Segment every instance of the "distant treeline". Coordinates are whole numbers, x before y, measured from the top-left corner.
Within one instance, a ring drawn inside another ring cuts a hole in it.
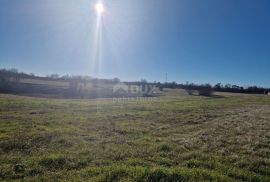
[[[16,69],[0,69],[0,79],[6,79],[13,78],[17,81],[19,81],[21,79],[36,79],[48,81],[75,81],[73,80],[82,81],[100,82],[109,83],[115,83],[120,82],[120,79],[116,78],[112,79],[99,79],[88,76],[72,75],[68,75],[60,76],[57,74],[53,74],[41,77],[42,76],[37,76],[33,73],[28,74],[26,73],[20,72]]]
[[[161,88],[178,88],[187,90],[187,92],[197,90],[195,91],[205,90],[223,92],[239,93],[256,94],[266,94],[270,93],[270,88],[266,88],[255,86],[250,86],[246,87],[235,85],[228,84],[224,85],[220,83],[215,84],[217,85],[203,84],[197,84],[191,83],[179,84],[175,82],[171,82],[173,83],[157,83],[157,86]]]
[[[111,92],[112,87],[117,84],[120,83],[120,79],[116,78],[110,79],[101,79],[95,78],[88,76],[72,76],[68,75],[60,76],[57,74],[53,74],[42,77],[40,76],[35,76],[35,74],[28,74],[20,72],[16,69],[0,69],[0,92],[5,93],[21,93],[26,94],[37,93],[42,94],[61,95],[64,97],[81,97],[85,98],[104,97],[112,97]],[[165,88],[169,88],[174,89],[178,88],[181,89],[185,89],[188,93],[192,95],[195,91],[199,93],[199,95],[211,95],[213,91],[226,92],[240,93],[257,94],[266,94],[270,93],[270,89],[254,86],[244,87],[236,85],[227,84],[223,85],[219,83],[215,85],[205,84],[195,84],[186,82],[185,84],[179,84],[175,82],[168,83],[152,82],[147,82],[144,78],[140,81],[128,82],[123,82],[124,84],[129,85],[149,85],[157,87],[161,91]],[[38,80],[38,82],[43,82],[63,83],[58,85],[57,84],[53,85],[27,82],[24,80]],[[89,90],[89,84],[90,84],[93,89]],[[63,86],[64,83],[67,86]]]

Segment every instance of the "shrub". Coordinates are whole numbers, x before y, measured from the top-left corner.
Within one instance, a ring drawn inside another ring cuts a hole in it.
[[[198,90],[199,95],[204,96],[211,96],[213,93],[213,91],[210,85],[206,85],[202,87]]]
[[[71,162],[68,158],[64,157],[59,157],[55,158],[46,158],[42,160],[41,160],[39,164],[42,166],[51,170],[57,170],[61,169],[70,168],[70,164]]]
[[[194,93],[193,94],[193,90],[189,89],[186,89],[186,91],[189,95],[193,95]]]

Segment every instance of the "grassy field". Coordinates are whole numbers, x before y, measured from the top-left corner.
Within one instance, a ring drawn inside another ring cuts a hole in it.
[[[238,95],[220,95],[212,97],[187,96],[183,91],[175,90],[168,90],[166,95],[154,100],[116,101],[112,99],[86,100],[43,99],[9,95],[0,95],[0,180],[7,181],[12,180],[41,181],[161,181],[270,181],[270,97],[264,96]]]

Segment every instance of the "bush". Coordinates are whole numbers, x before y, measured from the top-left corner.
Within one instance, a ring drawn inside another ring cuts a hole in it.
[[[198,90],[199,95],[204,96],[212,96],[213,92],[213,91],[210,85],[206,85],[202,87]]]
[[[189,89],[186,89],[186,91],[189,95],[193,95],[194,93],[193,94],[193,90]]]

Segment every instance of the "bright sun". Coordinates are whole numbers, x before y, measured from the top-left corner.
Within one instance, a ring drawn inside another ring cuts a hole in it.
[[[95,9],[98,15],[102,15],[104,13],[105,9],[104,5],[102,4],[104,3],[98,2],[97,4],[96,2]]]

